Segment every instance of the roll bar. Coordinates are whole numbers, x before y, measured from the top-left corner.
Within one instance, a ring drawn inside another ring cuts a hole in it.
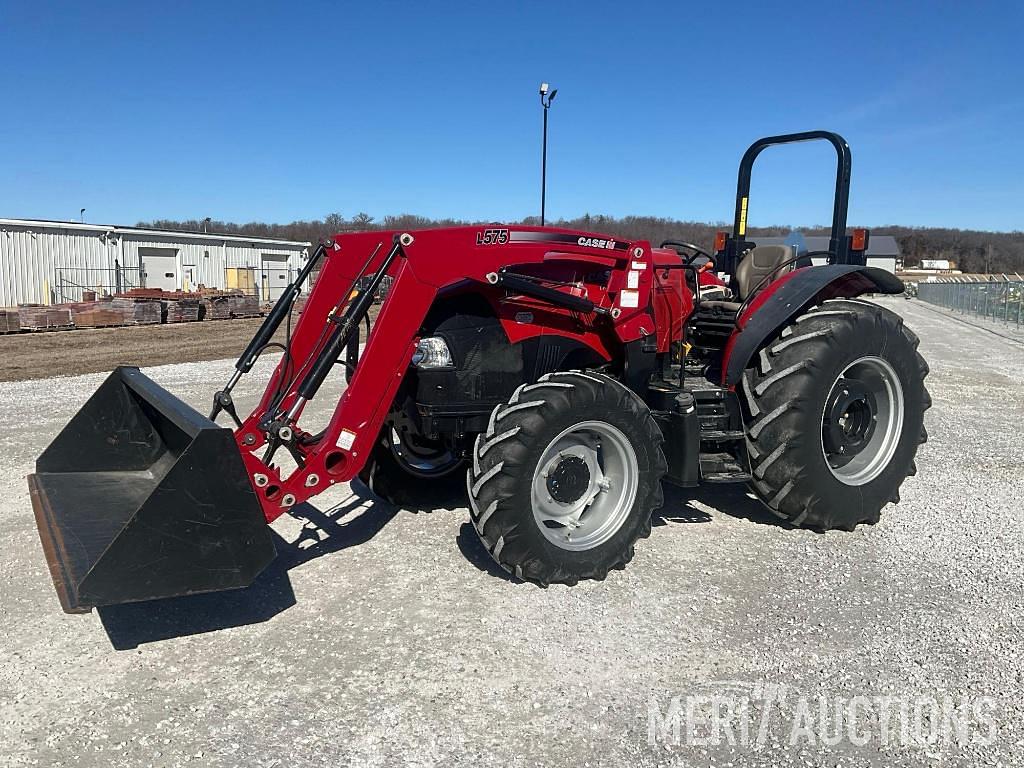
[[[845,139],[837,133],[819,130],[761,138],[751,144],[742,157],[739,168],[734,222],[731,236],[726,245],[723,270],[730,274],[734,274],[738,256],[750,245],[745,242],[752,168],[757,157],[769,146],[819,140],[825,140],[832,144],[837,154],[837,167],[832,221],[829,250],[834,256],[833,263],[861,263],[862,254],[851,254],[850,243],[846,233],[852,160],[851,150]]]

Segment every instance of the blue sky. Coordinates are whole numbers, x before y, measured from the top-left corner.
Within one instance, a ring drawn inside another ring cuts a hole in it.
[[[1024,61],[1020,36],[1024,15],[1021,3],[750,3],[296,3],[4,2],[0,3],[0,148],[0,217],[75,218],[84,206],[87,220],[117,223],[159,218],[283,221],[359,211],[500,220],[535,214],[539,208],[540,80],[550,80],[560,91],[550,114],[548,215],[647,214],[714,222],[731,218],[737,161],[757,136],[816,128],[836,130],[848,138],[855,156],[850,223],[1024,230]],[[835,169],[828,145],[768,150],[755,169],[750,224],[826,224]]]

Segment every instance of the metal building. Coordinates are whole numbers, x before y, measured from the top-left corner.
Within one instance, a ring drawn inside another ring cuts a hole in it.
[[[238,288],[257,295],[264,301],[274,301],[308,257],[310,243],[255,237],[146,229],[135,227],[38,220],[0,219],[0,307],[27,303],[51,304],[82,300],[83,291],[95,291],[98,295],[112,294],[138,287],[161,288],[165,290],[195,290],[201,286],[208,288]]]

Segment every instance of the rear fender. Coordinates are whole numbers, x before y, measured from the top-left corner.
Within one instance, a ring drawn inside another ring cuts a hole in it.
[[[867,293],[899,294],[904,291],[903,283],[892,274],[880,268],[855,265],[827,265],[796,270],[780,278],[761,291],[738,320],[739,330],[734,333],[725,349],[723,360],[724,383],[729,386],[736,386],[753,356],[790,321],[810,307],[832,298],[852,298]]]

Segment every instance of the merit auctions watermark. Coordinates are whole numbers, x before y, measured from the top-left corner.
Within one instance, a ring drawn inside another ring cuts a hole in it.
[[[993,745],[996,739],[996,702],[993,698],[962,695],[901,695],[807,696],[782,684],[729,682],[718,683],[712,693],[648,700],[648,741],[649,745],[733,746],[755,750],[771,744],[838,746],[844,742],[856,746],[934,747],[938,746]]]

